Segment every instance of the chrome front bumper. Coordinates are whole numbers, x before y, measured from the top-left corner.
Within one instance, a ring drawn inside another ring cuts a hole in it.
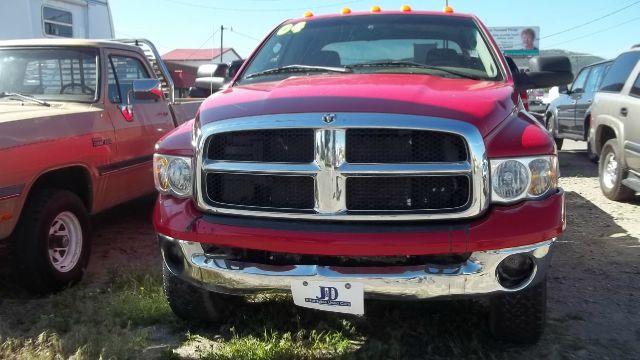
[[[240,295],[274,293],[290,293],[291,280],[360,282],[364,285],[365,297],[372,298],[423,299],[452,296],[467,296],[517,291],[543,280],[550,263],[552,246],[555,238],[543,242],[521,247],[475,252],[463,263],[447,266],[432,264],[405,266],[373,267],[344,267],[309,265],[276,266],[218,259],[205,255],[199,243],[177,240],[159,234],[160,243],[167,242],[176,244],[180,247],[184,259],[181,267],[176,267],[171,261],[167,261],[165,246],[161,246],[165,263],[174,274],[206,290],[229,294]],[[500,285],[497,279],[496,268],[507,256],[520,253],[529,255],[535,266],[531,276],[518,287],[507,289]]]

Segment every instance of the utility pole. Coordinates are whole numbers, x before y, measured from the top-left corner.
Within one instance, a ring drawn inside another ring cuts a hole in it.
[[[224,30],[233,30],[232,27],[224,27],[222,24],[220,27],[220,63],[224,62],[223,61],[223,56],[222,58],[223,52],[223,38]]]

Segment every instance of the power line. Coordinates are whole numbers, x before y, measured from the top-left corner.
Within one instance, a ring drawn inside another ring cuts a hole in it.
[[[204,41],[204,42],[187,57],[186,57],[185,61],[189,59],[205,46],[217,33],[219,30],[220,29],[216,30]]]
[[[262,40],[249,35],[241,33],[235,30],[231,29],[231,32],[246,38],[256,41],[260,41]]]
[[[556,46],[559,45],[577,40],[584,38],[604,32],[610,30],[614,29],[635,21],[640,20],[640,17],[636,17],[625,22],[606,28],[578,37],[569,40],[563,41],[549,46],[546,48],[551,48]]]
[[[316,5],[316,6],[311,5],[303,8],[262,8],[258,9],[248,8],[229,8],[213,6],[201,4],[178,0],[162,0],[174,4],[192,7],[216,10],[220,11],[241,12],[272,12],[295,11],[303,11],[311,9],[317,9],[333,7],[339,7],[342,5],[350,4],[365,1],[363,0],[355,0],[331,3],[331,4]]]
[[[610,16],[620,12],[639,3],[640,3],[640,1],[636,1],[626,6],[619,9],[613,11],[597,18],[593,19],[581,24],[572,27],[552,34],[542,37],[540,39],[544,39],[561,34],[580,28],[595,22]]]

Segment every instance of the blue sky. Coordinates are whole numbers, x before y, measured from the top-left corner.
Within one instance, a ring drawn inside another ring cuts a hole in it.
[[[115,30],[117,37],[143,37],[152,40],[162,53],[178,48],[220,47],[220,33],[211,34],[222,25],[234,28],[224,32],[224,45],[234,47],[241,56],[246,57],[263,37],[275,26],[285,19],[301,17],[305,10],[310,10],[317,14],[338,13],[343,6],[350,7],[353,11],[367,10],[373,5],[378,5],[385,9],[399,9],[404,3],[421,10],[442,10],[445,0],[342,0],[241,0],[227,1],[205,0],[110,0]],[[640,1],[632,0],[589,1],[583,0],[536,0],[530,1],[498,0],[450,0],[450,4],[457,12],[474,13],[488,26],[540,26],[540,49],[558,48],[589,53],[607,58],[614,57],[621,52],[640,42]],[[597,21],[560,34],[556,34],[630,5],[628,8]]]

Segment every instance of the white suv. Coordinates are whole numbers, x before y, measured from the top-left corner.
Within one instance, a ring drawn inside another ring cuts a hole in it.
[[[605,196],[612,200],[621,201],[633,197],[636,192],[640,192],[640,48],[635,48],[618,56],[611,66],[594,98],[592,110],[592,119],[589,134],[590,147],[600,156],[599,175],[601,189]]]

